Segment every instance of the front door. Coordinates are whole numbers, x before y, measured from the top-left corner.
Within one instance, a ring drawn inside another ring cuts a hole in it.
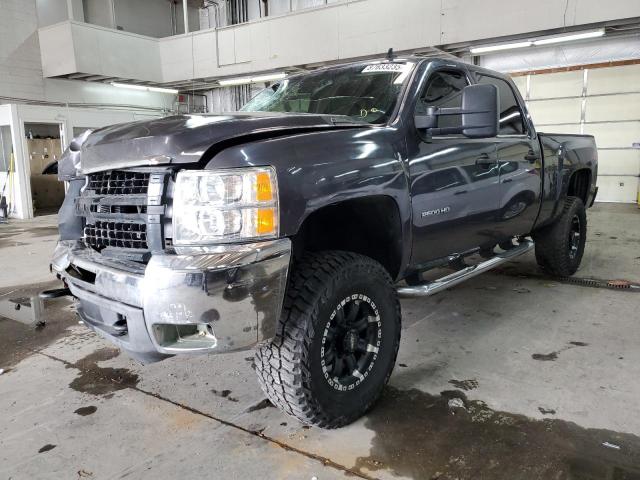
[[[499,207],[500,194],[499,171],[495,139],[470,139],[460,135],[435,136],[427,142],[417,132],[408,134],[408,159],[413,218],[413,244],[411,265],[417,267],[429,261],[455,253],[460,253],[479,246],[496,244],[495,220]],[[430,106],[441,107],[461,107],[462,88],[469,84],[465,72],[452,69],[434,71],[427,80],[416,106],[417,112]],[[438,127],[460,125],[460,119],[455,116],[440,116]]]

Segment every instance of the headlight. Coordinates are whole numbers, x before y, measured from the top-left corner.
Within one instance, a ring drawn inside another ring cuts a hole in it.
[[[173,242],[177,245],[191,245],[211,243],[222,243],[256,238],[277,237],[279,214],[276,176],[272,168],[263,167],[205,171],[180,171],[177,176],[174,194],[173,215]]]

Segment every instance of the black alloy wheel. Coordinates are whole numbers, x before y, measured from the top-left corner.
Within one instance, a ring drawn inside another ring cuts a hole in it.
[[[366,378],[373,367],[377,357],[381,340],[382,328],[380,315],[377,308],[370,298],[362,294],[355,294],[342,300],[333,311],[323,331],[321,351],[321,361],[323,373],[330,386],[338,390],[350,389],[356,387]]]
[[[573,260],[577,257],[580,248],[581,242],[581,223],[580,218],[577,214],[572,217],[571,224],[569,234],[569,240],[568,244],[569,250],[569,258]]]

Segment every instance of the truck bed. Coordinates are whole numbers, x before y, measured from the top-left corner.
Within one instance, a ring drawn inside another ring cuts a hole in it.
[[[536,228],[543,226],[552,221],[561,212],[563,200],[567,195],[580,197],[588,208],[592,206],[597,193],[596,181],[597,175],[598,153],[594,136],[588,135],[538,132],[538,137],[542,148],[544,169],[543,182],[543,199],[539,216],[536,224]]]

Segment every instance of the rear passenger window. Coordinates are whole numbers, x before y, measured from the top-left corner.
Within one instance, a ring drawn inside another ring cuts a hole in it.
[[[427,107],[458,108],[462,107],[462,89],[468,85],[466,77],[463,73],[454,71],[435,71],[429,78],[416,106],[416,114],[425,114]],[[437,128],[455,127],[461,125],[461,115],[443,115],[438,117]]]
[[[478,83],[483,84],[492,84],[496,86],[498,90],[499,100],[499,122],[500,120],[499,134],[504,135],[524,134],[525,130],[523,114],[519,106],[514,93],[509,83],[502,79],[481,74],[477,74]]]

